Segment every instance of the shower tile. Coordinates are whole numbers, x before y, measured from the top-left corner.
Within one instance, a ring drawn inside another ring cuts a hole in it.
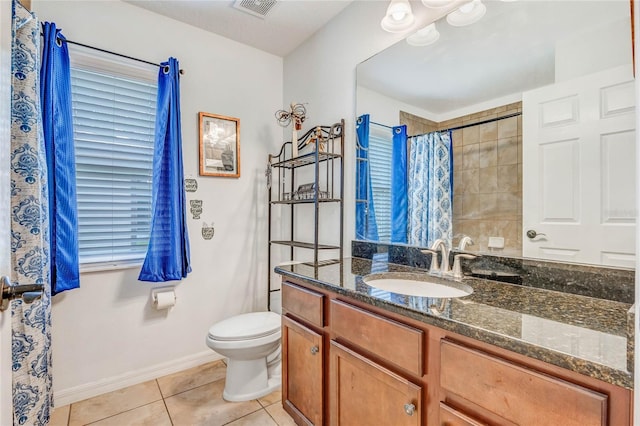
[[[489,123],[486,123],[479,126],[480,127],[479,131],[480,135],[480,142],[494,141],[498,139],[497,134],[498,131],[497,122],[493,122]]]
[[[499,139],[497,145],[497,153],[498,165],[517,164],[518,152],[517,145],[517,141],[515,137],[510,137],[512,138]]]
[[[497,142],[498,141],[494,140],[489,142],[483,142],[479,144],[479,168],[484,168],[498,165],[497,164]]]
[[[156,402],[128,411],[119,414],[91,424],[93,426],[120,426],[124,425],[131,426],[173,426],[163,401],[156,401]]]
[[[162,396],[155,380],[139,384],[88,399],[71,405],[69,426],[83,425],[107,418],[116,414],[149,404],[162,399]]]
[[[232,422],[227,424],[229,426],[277,426],[276,422],[269,414],[266,410],[263,409],[248,415]]]
[[[459,218],[463,213],[463,209],[464,197],[461,195],[454,195],[453,200],[453,217],[455,218]],[[455,183],[454,186],[455,188]]]
[[[479,127],[477,126],[471,126],[473,127],[468,127],[463,129],[463,145],[475,144],[479,142]]]
[[[466,170],[478,168],[479,164],[479,143],[475,143],[470,145],[464,145],[462,149],[462,170]]]
[[[162,395],[166,398],[181,392],[195,388],[199,386],[219,380],[224,379],[226,374],[226,367],[222,360],[220,360],[209,363],[157,379]]]
[[[284,409],[281,404],[275,404],[267,407],[266,410],[276,422],[278,426],[294,426],[296,425],[294,421]]]
[[[67,426],[69,421],[70,405],[64,405],[66,406],[58,407],[54,408],[51,414],[48,426]]]
[[[275,391],[263,397],[258,399],[258,402],[264,407],[266,407],[273,404],[281,402],[282,396],[281,391]]]
[[[485,194],[494,193],[497,191],[497,167],[479,168],[479,193]]]
[[[498,138],[500,139],[513,137],[517,136],[518,132],[518,122],[517,117],[512,117],[498,121]]]
[[[470,170],[465,170],[460,173],[460,177],[458,180],[461,184],[459,194],[463,194],[478,193],[479,187],[479,169],[472,169]]]
[[[519,190],[520,188],[518,172],[518,165],[514,164],[510,165],[499,166],[497,169],[497,192],[514,192]]]
[[[461,197],[462,199],[462,204],[461,208],[462,212],[459,219],[476,219],[480,211],[479,198],[478,194],[466,194]]]
[[[227,402],[222,399],[222,394],[224,387],[224,380],[219,380],[165,399],[165,401],[169,414],[174,425],[206,425],[210,426],[223,425],[261,409],[261,405],[255,400],[244,402],[237,402],[233,403]]]

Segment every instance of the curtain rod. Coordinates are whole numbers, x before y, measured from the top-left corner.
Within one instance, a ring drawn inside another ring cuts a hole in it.
[[[390,129],[394,129],[392,128],[394,127],[383,124],[371,121],[370,124],[372,124],[376,125]]]
[[[479,125],[486,124],[497,121],[522,115],[522,112],[517,112],[511,114],[482,121],[454,127],[447,129],[442,130],[438,130],[438,132],[450,132],[462,129]],[[421,134],[419,135],[414,135],[410,136],[408,138],[423,135]]]
[[[95,50],[105,53],[128,59],[133,60],[155,66],[161,67],[161,64],[156,63],[126,55],[104,49],[74,41],[66,39],[57,39],[67,43],[76,45]],[[179,73],[184,76],[184,70],[180,68]],[[40,35],[43,36],[42,32]]]

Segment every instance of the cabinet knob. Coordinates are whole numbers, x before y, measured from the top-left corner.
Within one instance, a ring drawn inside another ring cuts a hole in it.
[[[310,350],[312,355],[316,355],[319,351],[319,347],[318,346],[314,346],[310,348],[312,349]]]
[[[407,415],[412,416],[415,412],[416,408],[414,404],[408,403],[404,405],[404,410]]]

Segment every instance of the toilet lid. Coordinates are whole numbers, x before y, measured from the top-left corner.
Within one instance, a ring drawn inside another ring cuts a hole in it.
[[[226,341],[243,340],[262,337],[278,332],[281,326],[281,316],[273,312],[254,312],[235,316],[214,324],[209,330],[209,337],[213,339]]]

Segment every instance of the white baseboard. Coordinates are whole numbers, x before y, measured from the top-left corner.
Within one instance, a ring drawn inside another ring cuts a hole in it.
[[[54,390],[54,406],[59,407],[120,389],[184,370],[217,360],[223,359],[224,357],[211,350],[202,352],[184,357],[179,359],[166,362],[109,378],[92,382],[66,389],[58,390]]]

